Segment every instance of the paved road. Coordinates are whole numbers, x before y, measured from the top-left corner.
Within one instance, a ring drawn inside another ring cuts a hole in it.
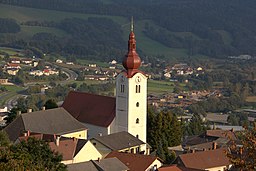
[[[59,81],[58,83],[63,85],[64,84],[68,83],[69,81],[76,80],[78,76],[75,72],[67,68],[61,68],[61,69],[68,77],[67,79],[63,81]],[[18,94],[13,96],[12,97],[7,100],[6,99],[5,106],[7,106],[9,111],[10,110],[17,104],[17,99],[22,96],[23,96],[25,95]],[[29,87],[27,86],[32,86],[38,84],[39,82],[28,82],[30,83],[26,83],[23,85],[27,88]],[[0,99],[10,95],[10,93],[14,93],[12,92],[5,92],[0,94]],[[41,85],[42,84],[48,84],[48,82],[40,82]]]

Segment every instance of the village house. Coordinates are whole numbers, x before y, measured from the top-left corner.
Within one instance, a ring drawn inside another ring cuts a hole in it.
[[[11,68],[13,69],[6,69],[6,72],[10,75],[16,75],[19,71],[19,69]]]
[[[29,74],[30,75],[38,76],[42,76],[44,73],[40,70],[32,70],[34,71],[30,71]]]
[[[33,112],[29,112],[32,110],[28,110],[28,113],[21,114],[3,130],[8,134],[10,141],[14,142],[15,143],[19,142],[19,137],[24,136],[28,136],[32,133],[51,135],[55,135],[57,139],[58,138],[63,137],[68,137],[82,139],[87,139],[87,128],[81,123],[74,118],[63,108],[56,108],[54,109],[44,110]]]
[[[76,163],[74,164],[69,164],[67,165],[68,171],[128,171],[129,169],[126,165],[122,163],[119,159],[115,158],[106,158],[108,159],[96,160],[91,160],[87,162]]]
[[[123,132],[114,133],[109,135],[103,136],[98,136],[91,139],[91,141],[93,144],[99,151],[102,155],[104,157],[112,151],[124,152],[129,153],[134,153],[145,154],[149,155],[150,151],[150,149],[147,149],[147,146],[145,142],[143,142],[137,138],[127,132],[123,131]]]
[[[27,58],[23,58],[22,57],[21,62],[27,65],[32,65],[33,61],[32,59]]]
[[[137,154],[113,151],[105,157],[107,158],[111,158],[115,157],[121,161],[123,163],[129,168],[129,171],[157,171],[157,169],[161,167],[163,164],[162,160],[157,157],[148,155]]]
[[[8,61],[10,61],[10,63],[16,64],[20,64],[21,62],[19,58],[12,58]]]
[[[60,63],[60,64],[64,62],[60,59],[58,59],[54,62],[59,63]]]
[[[210,171],[224,171],[231,168],[231,164],[228,158],[225,153],[225,149],[221,148],[220,149],[210,150],[206,151],[196,152],[179,155],[175,162],[178,166],[182,166],[189,169],[198,169]]]
[[[8,69],[21,69],[20,65],[16,63],[9,63],[5,65],[5,68]]]
[[[3,84],[7,84],[8,83],[8,79],[0,79],[0,85]]]

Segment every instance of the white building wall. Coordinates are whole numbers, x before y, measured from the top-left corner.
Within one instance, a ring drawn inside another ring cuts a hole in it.
[[[122,73],[118,75],[116,83],[116,132],[125,131],[127,131],[144,142],[146,142],[146,126],[147,120],[146,122],[147,116],[147,77],[144,75],[140,73],[136,73],[132,78],[128,78],[123,74],[125,73]],[[140,86],[140,92],[136,92],[136,86]],[[124,90],[122,93],[121,89],[121,85],[124,85]],[[138,118],[139,123],[135,123]],[[140,81],[137,80],[139,79]],[[138,107],[137,105],[138,102]]]
[[[159,168],[163,165],[162,162],[157,159],[145,170],[148,171],[153,171],[154,166],[156,166],[156,168]]]
[[[206,170],[209,171],[225,171],[231,167],[231,165],[229,166],[223,166],[211,168],[204,169]]]
[[[82,162],[93,160],[97,160],[102,158],[102,155],[101,154],[89,140],[84,146],[78,153],[74,158],[73,161],[73,163],[77,163]]]

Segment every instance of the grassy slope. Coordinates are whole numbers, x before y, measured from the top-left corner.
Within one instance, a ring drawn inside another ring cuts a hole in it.
[[[110,18],[121,25],[123,30],[123,36],[124,40],[127,40],[129,31],[130,23],[129,19],[123,17],[115,16],[106,16],[89,14],[85,14],[65,12],[49,10],[37,9],[23,7],[13,6],[6,5],[0,4],[0,16],[3,18],[12,18],[20,23],[28,21],[54,21],[58,22],[65,18],[70,18],[75,17],[85,19],[89,17],[103,17]],[[177,49],[169,48],[160,43],[149,38],[143,33],[143,27],[144,29],[145,22],[149,22],[152,26],[158,27],[150,21],[141,20],[137,22],[135,18],[135,32],[137,39],[138,48],[142,50],[145,54],[154,56],[159,55],[164,55],[169,58],[172,57],[182,57],[187,56],[185,49]],[[55,34],[58,36],[64,36],[67,34],[61,30],[55,28],[51,28],[35,26],[21,26],[21,31],[18,35],[18,37],[26,39],[26,38],[30,38],[34,34],[40,32],[47,32]],[[188,34],[190,33],[177,33],[177,35]]]

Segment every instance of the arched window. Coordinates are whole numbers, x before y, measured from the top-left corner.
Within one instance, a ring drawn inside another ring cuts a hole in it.
[[[139,107],[139,102],[137,102],[136,105],[136,107]]]
[[[139,118],[136,119],[136,124],[139,124]]]

